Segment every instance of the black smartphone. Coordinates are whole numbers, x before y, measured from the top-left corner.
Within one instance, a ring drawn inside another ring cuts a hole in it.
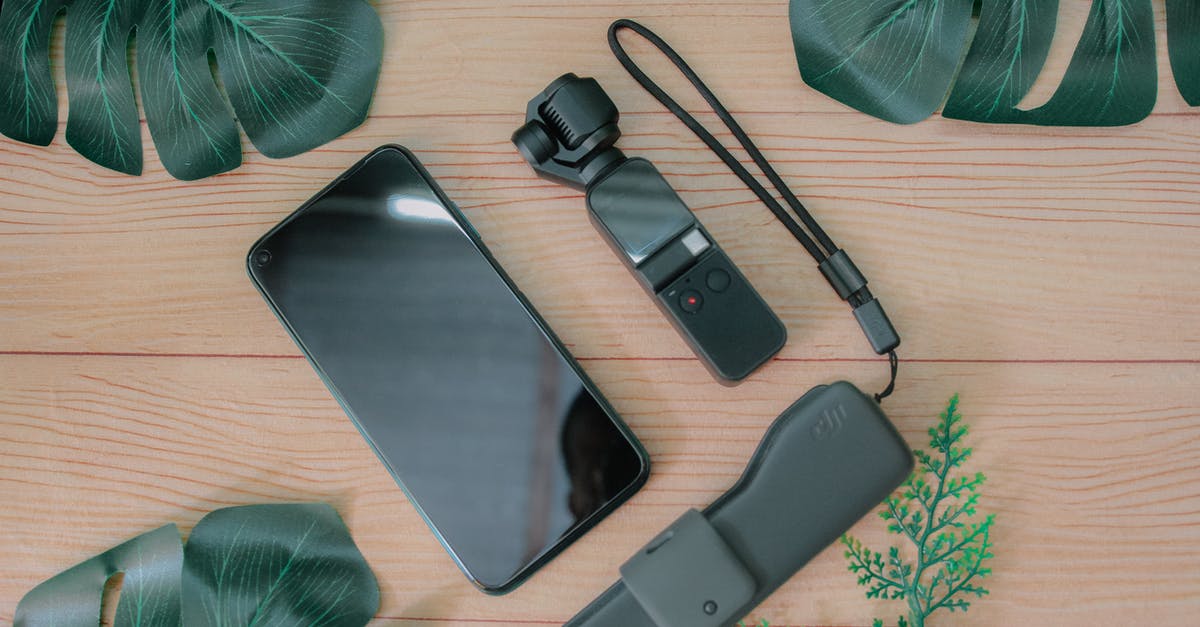
[[[649,458],[632,433],[494,259],[470,224],[410,152],[401,146],[384,146],[371,153],[259,240],[247,255],[249,276],[338,401],[463,572],[482,590],[495,594],[507,593],[634,493],[648,477]]]

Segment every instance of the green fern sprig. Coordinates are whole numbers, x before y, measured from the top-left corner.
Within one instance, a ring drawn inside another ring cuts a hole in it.
[[[961,445],[969,430],[958,411],[959,398],[956,394],[950,400],[937,425],[929,430],[931,453],[920,450],[913,451],[919,466],[897,493],[888,497],[879,516],[887,522],[889,532],[903,536],[916,547],[916,564],[902,558],[899,547],[890,547],[886,554],[870,550],[857,539],[847,535],[841,538],[849,564],[848,569],[857,576],[858,584],[867,588],[866,598],[904,600],[908,606],[908,616],[899,617],[899,627],[924,627],[925,619],[936,610],[966,611],[973,600],[990,593],[977,582],[992,572],[984,563],[993,558],[991,536],[994,514],[975,521],[979,497],[978,489],[986,479],[982,472],[969,476],[951,476],[951,471],[960,467],[972,456],[972,449]],[[883,621],[875,619],[874,627],[882,627]]]

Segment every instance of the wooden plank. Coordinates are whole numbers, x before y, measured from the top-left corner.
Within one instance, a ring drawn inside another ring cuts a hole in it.
[[[830,232],[858,260],[906,337],[905,356],[1006,359],[1175,359],[1195,356],[1200,341],[1191,331],[1200,312],[1200,215],[1193,199],[1200,187],[1200,117],[1154,119],[1136,127],[1111,131],[980,127],[945,121],[900,128],[855,118],[766,114],[743,117]],[[296,353],[244,276],[244,253],[258,236],[374,145],[419,134],[430,118],[377,119],[354,135],[309,155],[281,162],[252,157],[239,171],[190,185],[169,180],[160,171],[138,180],[87,168],[67,149],[6,145],[0,156],[0,321],[0,350],[263,354]],[[684,356],[689,353],[587,222],[579,194],[535,179],[504,138],[519,119],[496,115],[466,125],[438,118],[446,139],[413,144],[448,191],[467,211],[508,271],[580,355]],[[676,122],[665,115],[626,115],[627,152],[652,157],[790,326],[792,337],[786,356],[865,357],[870,354],[846,307],[835,298],[802,250],[730,173]]]
[[[653,457],[653,478],[639,495],[511,596],[494,599],[472,591],[302,359],[77,356],[7,356],[0,388],[0,486],[10,506],[0,512],[6,567],[0,575],[0,620],[10,621],[17,599],[38,581],[133,534],[172,520],[187,530],[210,509],[235,504],[325,499],[341,510],[382,584],[381,617],[394,624],[438,623],[539,624],[563,621],[615,579],[617,565],[688,506],[704,506],[734,482],[772,417],[812,384],[846,376],[874,386],[880,378],[875,364],[782,362],[741,387],[729,389],[704,379],[695,364],[668,360],[590,361],[585,365],[640,436]],[[1200,479],[1200,394],[1194,385],[1200,364],[906,364],[898,393],[885,406],[908,441],[923,446],[926,430],[950,393],[959,391],[977,452],[970,469],[988,473],[981,510],[998,514],[992,595],[970,611],[973,625],[1185,624],[1200,608],[1200,498],[1194,487]],[[892,616],[896,605],[864,601],[837,549],[828,550],[755,613],[780,624],[866,625],[872,615]],[[854,530],[877,547],[886,543],[881,521],[871,518]]]
[[[1167,64],[1163,0],[1155,0],[1160,102],[1144,123],[1117,129],[1050,129],[977,125],[937,118],[902,128],[849,110],[801,84],[788,38],[785,1],[711,0],[696,2],[415,0],[377,3],[388,33],[386,64],[371,117],[363,127],[311,153],[283,161],[266,160],[247,143],[243,168],[194,184],[175,181],[162,170],[145,127],[146,175],[133,179],[89,164],[58,139],[46,149],[0,139],[0,489],[11,505],[0,513],[0,622],[10,621],[19,597],[37,582],[139,531],[173,520],[187,530],[209,509],[233,504],[326,499],[341,510],[384,586],[380,624],[546,625],[563,621],[611,582],[621,561],[687,507],[705,504],[733,483],[772,417],[814,383],[845,377],[873,390],[883,386],[885,369],[800,249],[711,154],[628,78],[606,49],[603,32],[614,17],[636,16],[675,43],[736,113],[829,231],[865,269],[905,338],[900,390],[885,406],[908,440],[917,444],[948,394],[960,391],[978,450],[972,467],[989,473],[983,509],[999,513],[993,595],[971,610],[969,621],[981,625],[1191,624],[1200,604],[1199,362],[1200,230],[1200,117],[1179,98]],[[656,473],[643,492],[512,596],[485,598],[466,583],[330,398],[246,280],[242,256],[257,237],[373,146],[396,140],[412,147],[473,220],[500,260],[627,417],[652,454]],[[529,97],[562,71],[599,77],[623,111],[624,149],[654,159],[789,325],[792,341],[779,358],[737,389],[711,380],[588,225],[579,194],[536,179],[507,142]],[[864,600],[837,551],[830,549],[755,613],[779,625],[863,625],[900,608]],[[1025,105],[1048,99],[1065,69],[1090,3],[1064,2],[1050,61]],[[645,45],[629,48],[692,109],[701,104]],[[877,519],[854,530],[877,548],[888,542]],[[53,46],[62,95],[62,29]]]
[[[730,103],[834,236],[855,255],[906,336],[906,356],[990,359],[1176,359],[1194,356],[1198,341],[1190,331],[1200,311],[1195,193],[1200,185],[1200,118],[1170,103],[1170,74],[1160,72],[1160,110],[1140,126],[1117,129],[1038,129],[967,124],[936,118],[912,127],[896,127],[847,110],[802,86],[794,70],[782,3],[747,2],[563,4],[546,0],[520,4],[440,1],[381,4],[390,35],[386,68],[370,122],[345,138],[302,157],[274,162],[249,149],[245,167],[196,184],[176,182],[161,170],[146,129],[147,175],[132,179],[87,163],[58,139],[49,149],[0,141],[0,351],[296,354],[245,280],[241,259],[255,238],[371,147],[392,140],[412,145],[471,216],[516,280],[580,355],[687,356],[688,352],[585,222],[578,195],[535,179],[507,142],[527,99],[548,81],[547,63],[600,76],[625,111],[626,150],[654,158],[789,324],[793,340],[784,356],[868,357],[856,327],[797,247],[708,152],[640,90],[609,57],[601,33],[611,17],[632,13],[670,26],[672,38]],[[1083,24],[1084,3],[1063,3],[1063,30]],[[1071,48],[1057,45],[1047,75],[1064,68]],[[1148,259],[1147,250],[1171,250],[1170,257]]]

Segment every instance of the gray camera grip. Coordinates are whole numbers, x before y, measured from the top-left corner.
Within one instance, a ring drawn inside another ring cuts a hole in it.
[[[703,627],[732,623],[753,609],[907,479],[914,465],[910,449],[876,403],[847,381],[814,388],[781,414],[768,430],[739,482],[703,512],[705,522],[686,515],[642,550],[622,568],[623,577],[565,625],[569,627]],[[749,594],[739,594],[746,581],[738,574],[742,567],[752,581]],[[687,545],[673,551],[665,549],[678,540]],[[724,604],[712,596],[725,594]],[[673,577],[680,585],[669,585]]]

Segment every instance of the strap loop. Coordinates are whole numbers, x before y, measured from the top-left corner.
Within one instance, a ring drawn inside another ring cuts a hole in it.
[[[824,231],[721,102],[680,55],[655,33],[633,20],[619,19],[611,24],[608,34],[609,45],[617,59],[636,81],[679,119],[724,162],[763,203],[812,256],[835,291],[855,309],[855,315],[876,352],[888,354],[891,377],[888,386],[874,398],[879,402],[894,391],[898,367],[898,358],[894,349],[901,342],[878,301],[865,292],[866,280],[846,255]],[[625,29],[633,31],[651,43],[671,61],[700,94],[741,145],[799,219],[799,224],[767,190],[710,131],[660,87],[633,61],[618,39],[618,33]],[[856,296],[862,290],[864,297]]]

